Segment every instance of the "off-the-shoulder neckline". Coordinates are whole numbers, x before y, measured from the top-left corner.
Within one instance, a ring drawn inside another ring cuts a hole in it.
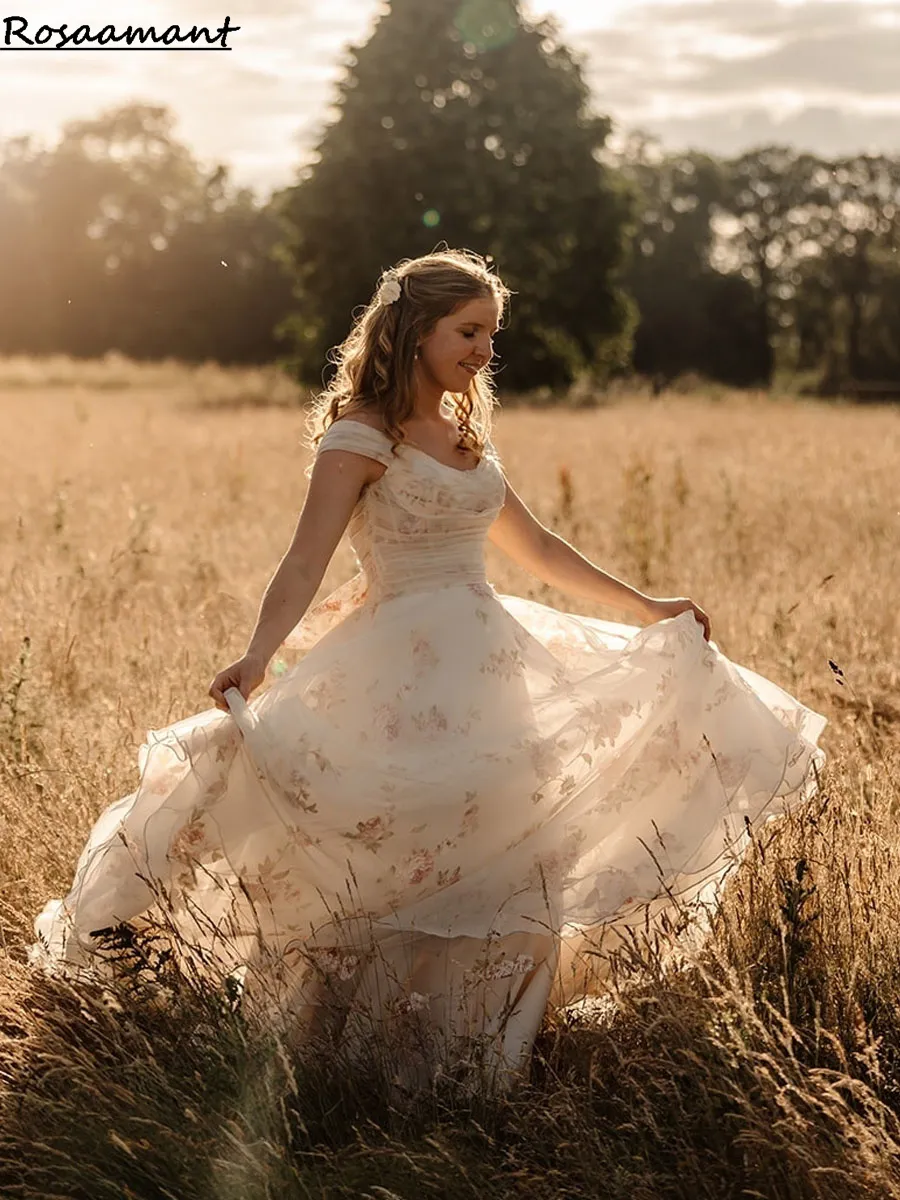
[[[474,467],[468,468],[457,468],[443,462],[408,439],[400,444],[400,447],[410,449],[423,456],[440,467],[457,474],[472,474],[479,470],[485,461],[486,455],[484,453]],[[350,417],[339,417],[332,425],[336,424],[340,421],[357,425],[369,430],[391,444],[391,438],[381,430],[369,424]]]

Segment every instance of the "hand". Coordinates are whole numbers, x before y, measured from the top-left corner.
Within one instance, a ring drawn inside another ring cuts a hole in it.
[[[250,693],[262,683],[265,677],[266,662],[254,655],[245,654],[242,658],[218,673],[209,688],[208,693],[214,700],[216,707],[228,713],[229,709],[224,697],[224,692],[231,687],[237,688],[246,701],[249,697]]]
[[[689,610],[693,611],[696,620],[702,625],[706,642],[710,640],[710,619],[703,609],[689,598],[669,598],[651,599],[645,610],[650,623],[678,616],[683,612]]]

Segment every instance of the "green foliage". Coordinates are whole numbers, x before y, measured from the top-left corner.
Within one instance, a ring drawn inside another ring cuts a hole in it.
[[[739,274],[720,271],[710,261],[715,243],[712,218],[727,203],[728,179],[725,164],[699,151],[667,155],[656,142],[639,133],[629,137],[612,162],[639,195],[639,217],[623,282],[641,314],[635,337],[632,365],[639,374],[672,380],[687,372],[696,372],[740,387],[760,382],[766,372],[766,343],[749,335],[756,307],[753,287]]]
[[[296,278],[296,309],[285,328],[293,337],[297,372],[307,383],[319,380],[327,351],[347,334],[353,309],[368,300],[380,270],[399,259],[427,252],[441,241],[492,256],[506,282],[515,290],[513,320],[499,347],[506,360],[500,380],[509,387],[567,383],[586,368],[603,375],[627,361],[632,314],[617,280],[629,210],[627,188],[599,161],[610,123],[588,112],[589,93],[579,65],[549,23],[526,24],[512,0],[436,0],[394,0],[367,43],[349,53],[337,101],[338,117],[323,133],[314,160],[295,187],[283,193],[278,204],[290,231],[286,251]]]
[[[633,370],[662,387],[685,375],[740,386],[770,386],[783,379],[802,381],[804,390],[872,397],[900,395],[900,157],[858,154],[831,161],[787,147],[762,146],[725,161],[696,151],[671,153],[640,132],[628,136],[614,154],[606,146],[610,122],[592,114],[582,69],[549,22],[528,24],[510,0],[394,0],[365,45],[349,52],[332,122],[298,183],[265,203],[230,183],[225,168],[203,169],[174,134],[174,116],[164,108],[135,102],[65,126],[57,145],[47,150],[26,136],[0,145],[0,354],[95,357],[113,352],[133,358],[259,364],[285,354],[300,381],[319,387],[329,348],[340,342],[383,267],[446,242],[490,254],[514,292],[510,325],[499,339],[501,388],[506,392],[594,395],[612,376]]]
[[[224,167],[205,174],[173,133],[174,118],[165,108],[132,103],[66,126],[58,145],[48,151],[23,138],[8,144],[0,161],[0,258],[4,266],[0,300],[0,353],[67,353],[88,358],[112,350],[137,358],[176,357],[188,360],[263,361],[275,354],[273,327],[285,309],[289,288],[271,256],[278,232],[273,214],[259,207],[249,192],[230,188]]]
[[[896,256],[900,226],[900,162],[881,156],[858,155],[829,162],[782,146],[753,150],[727,165],[729,185],[724,208],[737,224],[726,245],[743,277],[751,281],[757,300],[757,325],[767,348],[766,382],[770,382],[776,367],[799,370],[818,367],[824,388],[838,391],[849,382],[884,377],[900,380],[900,352],[886,350],[883,298],[897,288],[900,271]]]
[[[641,211],[625,282],[641,313],[632,363],[639,372],[669,380],[688,369],[730,383],[771,385],[776,375],[812,376],[823,390],[841,392],[872,380],[893,381],[900,392],[900,352],[892,335],[900,290],[900,161],[884,156],[858,155],[831,161],[787,147],[765,145],[723,162],[699,153],[668,154],[649,138],[633,134],[612,162],[638,190]]]

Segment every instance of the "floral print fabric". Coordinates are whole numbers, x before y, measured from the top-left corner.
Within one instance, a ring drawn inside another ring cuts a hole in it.
[[[229,691],[230,714],[211,709],[149,734],[141,753],[139,787],[103,812],[87,842],[68,896],[48,903],[36,924],[44,956],[90,962],[94,931],[152,910],[156,896],[146,880],[160,880],[184,938],[234,967],[265,957],[272,965],[320,954],[320,971],[339,980],[361,970],[363,937],[393,938],[500,940],[492,979],[520,985],[551,959],[547,940],[639,914],[644,903],[675,894],[690,896],[721,876],[742,850],[745,819],[756,821],[813,792],[812,768],[825,760],[817,742],[826,721],[773,683],[725,658],[689,613],[642,628],[583,617],[495,591],[484,575],[484,537],[505,501],[505,476],[492,444],[474,471],[452,469],[409,445],[393,454],[386,436],[346,418],[331,426],[319,447],[365,454],[387,468],[356,505],[348,530],[361,569],[355,577],[307,613],[286,643],[304,652],[298,664],[247,703]],[[434,997],[407,972],[412,995]],[[528,1017],[532,1034],[549,985]]]

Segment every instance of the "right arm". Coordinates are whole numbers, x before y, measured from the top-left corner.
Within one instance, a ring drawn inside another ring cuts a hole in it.
[[[254,629],[242,658],[218,674],[208,690],[217,707],[227,711],[223,693],[228,687],[237,686],[245,698],[264,678],[267,664],[289,633],[302,618],[312,601],[364,488],[378,479],[386,468],[374,460],[353,452],[335,449],[321,452],[315,460],[305,501],[289,546],[265,590]]]

